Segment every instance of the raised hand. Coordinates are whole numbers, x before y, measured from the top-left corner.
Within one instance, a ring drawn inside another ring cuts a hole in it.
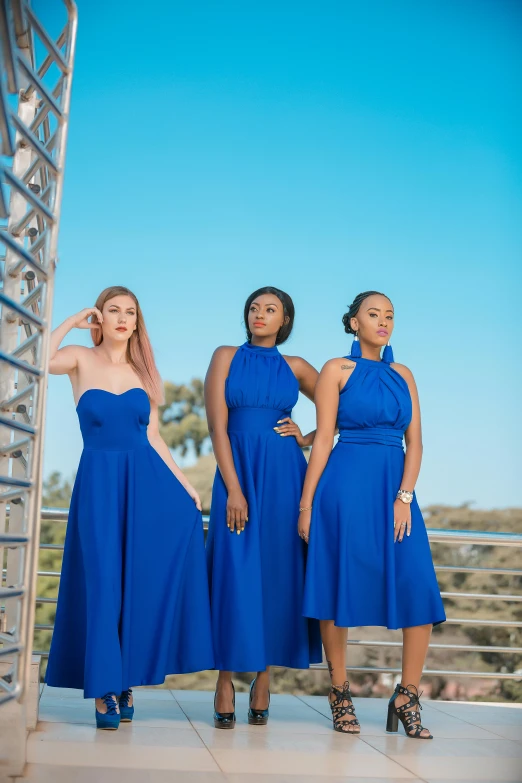
[[[101,311],[95,307],[90,308],[86,308],[82,310],[75,315],[71,316],[69,320],[74,328],[85,329],[101,329],[101,325],[103,321],[103,317]]]

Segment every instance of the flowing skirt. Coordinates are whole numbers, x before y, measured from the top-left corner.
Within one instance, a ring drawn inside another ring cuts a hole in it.
[[[302,617],[302,606],[306,549],[297,532],[298,509],[307,462],[293,437],[282,438],[271,429],[284,412],[254,408],[235,410],[235,416],[229,417],[229,434],[236,471],[248,505],[248,519],[243,533],[230,532],[226,524],[227,491],[218,469],[214,481],[210,521],[207,543],[207,559],[211,596],[212,626],[216,666],[220,670],[241,671],[260,671],[271,665],[306,669],[311,663],[322,662],[322,650],[318,623]]]
[[[46,679],[48,685],[83,689],[85,698],[99,697],[109,692],[119,693],[131,686],[162,684],[167,674],[191,672],[214,668],[210,621],[210,611],[201,514],[184,488],[154,449],[148,445],[127,451],[84,450],[75,483],[68,522],[57,611]]]
[[[435,573],[425,524],[415,497],[411,506],[412,521],[411,535],[394,544],[394,500],[402,478],[405,452],[400,448],[374,444],[338,443],[334,448],[317,488],[313,505],[304,600],[304,614],[309,617],[334,621],[338,627],[381,626],[394,629],[444,622],[445,614]]]

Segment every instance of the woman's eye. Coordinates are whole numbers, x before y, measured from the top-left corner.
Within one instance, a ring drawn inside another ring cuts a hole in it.
[[[370,313],[370,317],[377,317],[377,314],[375,313]]]

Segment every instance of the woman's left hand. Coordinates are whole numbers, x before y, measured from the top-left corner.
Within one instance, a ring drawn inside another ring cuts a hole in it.
[[[196,506],[196,508],[200,511],[202,511],[202,506],[200,498],[196,490],[192,487],[187,487],[187,490],[190,496],[193,500]]]
[[[295,437],[297,444],[301,447],[309,446],[299,427],[290,417],[285,417],[277,422],[277,424],[274,428],[275,432],[282,437],[286,437],[291,436]]]
[[[398,499],[396,499],[394,503],[394,542],[402,542],[405,534],[409,537],[411,530],[411,506]]]

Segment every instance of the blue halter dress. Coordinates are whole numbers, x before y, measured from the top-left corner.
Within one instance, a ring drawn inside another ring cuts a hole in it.
[[[85,698],[121,693],[131,686],[161,684],[168,674],[198,671],[214,667],[210,622],[210,611],[201,514],[187,492],[147,439],[150,403],[143,388],[132,388],[120,396],[97,388],[84,392],[77,407],[84,445],[70,505],[56,618],[46,677],[47,685],[83,689]]]
[[[237,475],[248,505],[248,519],[242,534],[231,533],[226,524],[227,491],[218,469],[215,477],[207,542],[207,560],[211,593],[211,610],[216,669],[233,671],[262,671],[269,665],[303,668],[322,660],[319,624],[302,617],[302,605],[306,549],[297,532],[299,502],[306,469],[306,461],[294,437],[282,437],[273,430],[278,420],[290,414],[298,398],[299,384],[291,369],[276,347],[266,348],[246,343],[238,349],[231,363],[225,389],[228,412],[228,431]]]
[[[332,452],[316,489],[312,512],[304,600],[304,616],[333,621],[338,627],[383,626],[392,629],[444,622],[445,614],[433,565],[426,529],[416,496],[411,505],[411,535],[394,544],[394,502],[401,485],[404,463],[403,437],[412,417],[411,397],[406,381],[387,362],[350,357],[357,365],[340,393],[338,413],[339,440]]]

